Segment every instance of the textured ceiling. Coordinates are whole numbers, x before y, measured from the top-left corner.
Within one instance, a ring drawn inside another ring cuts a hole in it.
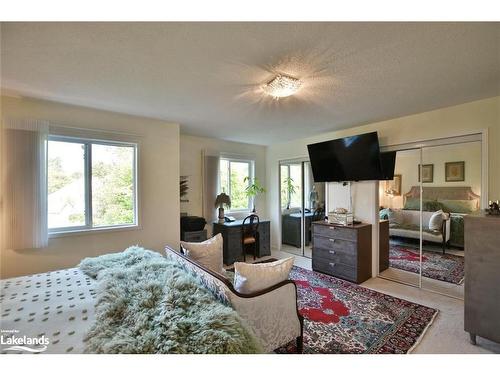
[[[2,23],[1,28],[1,87],[29,96],[179,122],[183,133],[261,144],[270,144],[361,124],[425,111],[497,95],[500,91],[500,23]],[[297,95],[277,101],[263,95],[260,85],[272,78],[274,72],[281,72],[303,79],[303,86]]]

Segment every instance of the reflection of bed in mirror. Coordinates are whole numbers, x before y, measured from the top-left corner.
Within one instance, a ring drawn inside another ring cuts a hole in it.
[[[465,262],[463,249],[464,245],[464,218],[480,209],[480,196],[470,186],[440,187],[423,187],[422,197],[423,237],[422,252],[420,252],[420,186],[412,186],[407,193],[403,195],[404,203],[397,209],[389,209],[385,208],[380,211],[380,219],[389,219],[389,223],[381,220],[379,228],[380,232],[379,257],[380,261],[379,268],[381,272],[388,269],[387,277],[400,279],[407,283],[414,284],[416,279],[410,274],[421,274],[422,278],[436,286],[437,281],[449,283],[444,288],[451,290],[449,284],[453,284],[458,287],[458,293],[463,282]],[[440,231],[429,228],[430,217],[438,210],[442,210],[447,214]]]
[[[445,212],[450,214],[450,235],[448,244],[452,246],[464,248],[464,216],[480,209],[480,196],[474,192],[470,186],[456,186],[450,187],[446,186],[440,187],[427,187],[423,186],[422,211],[436,211],[441,209]],[[404,196],[404,205],[403,210],[419,210],[420,202],[420,186],[413,186]]]

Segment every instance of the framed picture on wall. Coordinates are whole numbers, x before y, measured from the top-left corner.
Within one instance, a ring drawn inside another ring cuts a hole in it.
[[[391,180],[385,181],[385,193],[386,195],[395,196],[399,196],[401,195],[402,175],[400,174],[395,174],[393,180]]]
[[[420,182],[421,178],[421,172],[422,174],[422,182],[425,183],[432,183],[433,181],[433,164],[426,164],[422,165],[422,168],[419,167],[421,166],[419,163],[418,168],[418,182]]]
[[[460,161],[458,162],[446,162],[445,165],[445,181],[448,182],[458,182],[465,181],[465,163],[464,161]]]

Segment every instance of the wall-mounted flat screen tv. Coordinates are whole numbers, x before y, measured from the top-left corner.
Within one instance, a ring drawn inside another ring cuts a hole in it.
[[[332,182],[374,180],[378,180],[382,174],[379,145],[377,132],[367,133],[308,145],[309,156],[315,182]]]
[[[389,152],[382,152],[380,155],[381,166],[382,172],[380,177],[379,180],[392,180],[394,179],[394,175],[396,156],[396,151],[393,151]]]

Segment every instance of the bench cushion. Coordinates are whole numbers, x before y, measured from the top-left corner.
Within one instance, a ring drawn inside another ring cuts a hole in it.
[[[401,225],[394,225],[390,226],[389,232],[391,236],[395,236],[402,237],[418,239],[420,238],[419,227],[418,225],[410,224],[405,224]],[[423,227],[423,240],[434,242],[438,242],[439,243],[443,241],[443,237],[441,232],[429,229],[428,227]]]

